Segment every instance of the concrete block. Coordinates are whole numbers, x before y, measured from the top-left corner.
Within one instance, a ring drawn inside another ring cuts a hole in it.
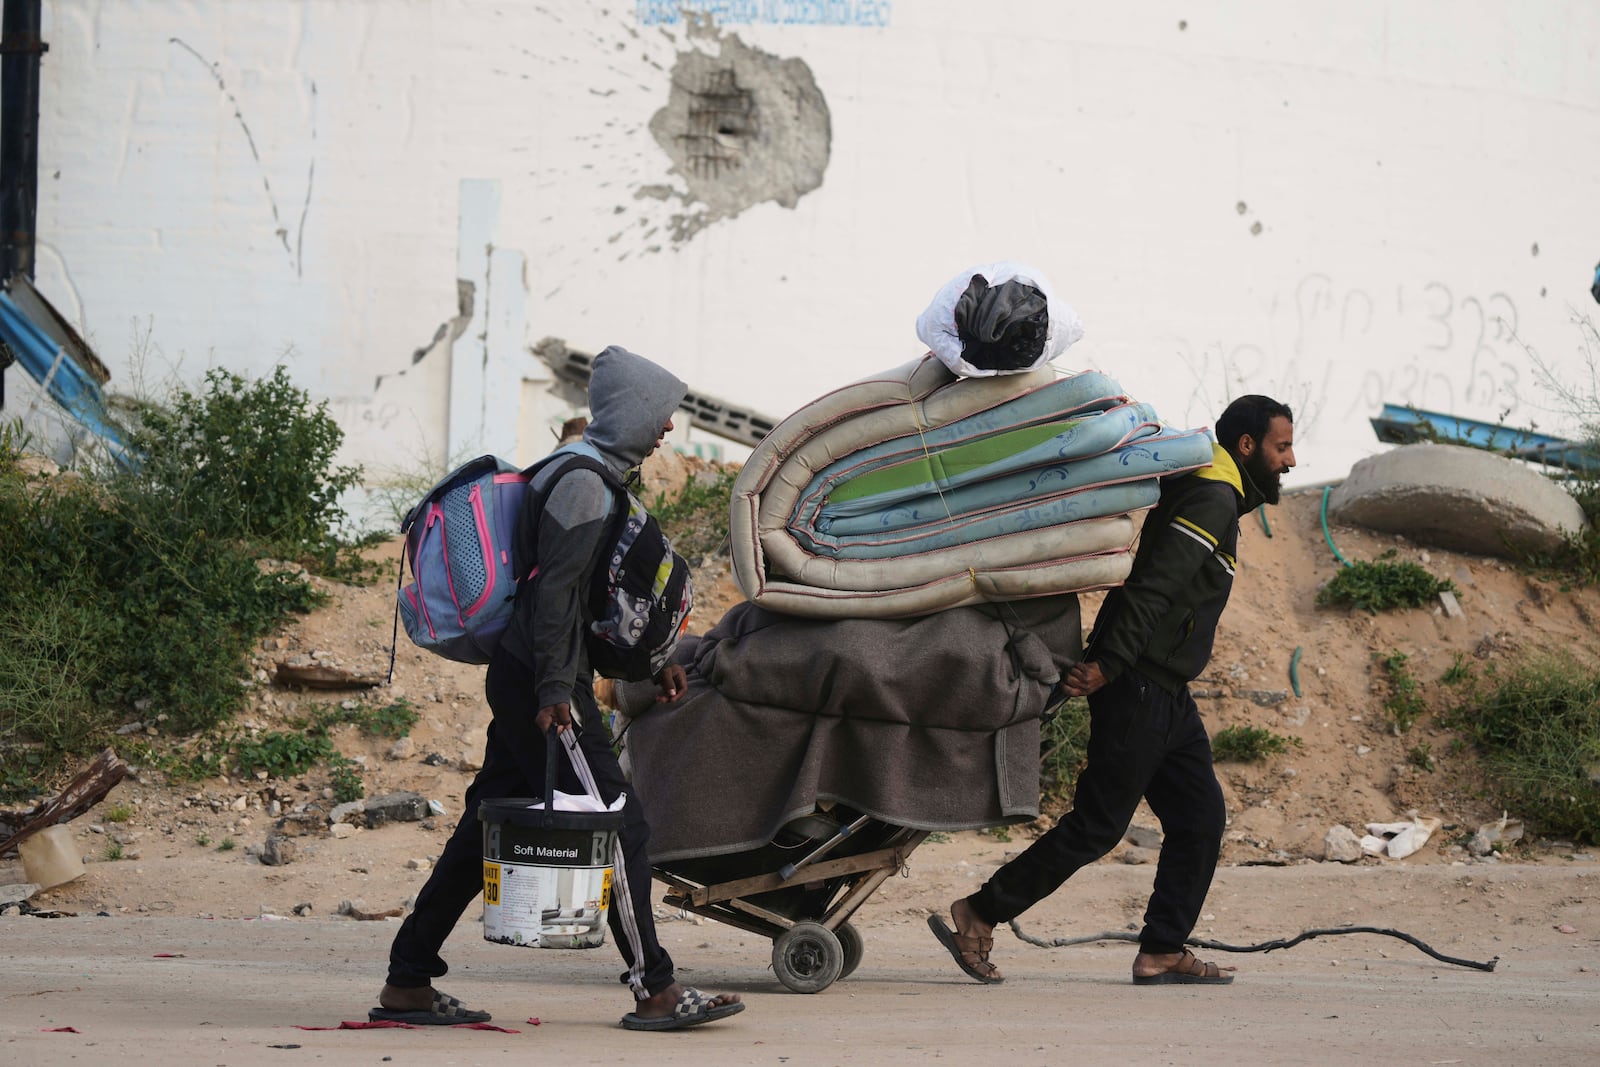
[[[1566,491],[1529,465],[1481,450],[1444,444],[1405,445],[1356,463],[1345,481],[1329,495],[1329,519],[1405,536],[1416,542],[1476,554],[1513,558],[1520,552],[1552,550],[1560,546],[1566,533],[1582,531],[1588,524],[1577,502]]]

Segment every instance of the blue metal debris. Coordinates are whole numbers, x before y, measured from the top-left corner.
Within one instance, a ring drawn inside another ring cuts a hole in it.
[[[125,432],[109,414],[100,385],[109,379],[109,373],[77,333],[24,277],[14,275],[0,294],[0,341],[58,405],[103,442],[109,455],[122,467],[132,466]]]
[[[1380,415],[1369,419],[1379,440],[1398,444],[1430,441],[1474,447],[1586,475],[1600,474],[1600,453],[1584,444],[1539,433],[1533,430],[1508,427],[1441,413],[1394,405],[1385,405]]]

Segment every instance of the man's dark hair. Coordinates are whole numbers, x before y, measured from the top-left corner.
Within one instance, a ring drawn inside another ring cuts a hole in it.
[[[1239,397],[1229,404],[1216,423],[1217,441],[1232,453],[1236,453],[1240,436],[1249,435],[1259,444],[1266,435],[1272,419],[1280,416],[1293,422],[1293,414],[1288,406],[1264,395],[1252,394]]]

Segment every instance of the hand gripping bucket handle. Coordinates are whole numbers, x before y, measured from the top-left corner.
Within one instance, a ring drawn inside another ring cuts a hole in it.
[[[484,938],[489,941],[526,947],[587,948],[600,946],[604,939],[618,835],[624,816],[622,811],[575,811],[556,808],[557,746],[565,748],[584,787],[600,800],[594,780],[573,731],[558,734],[553,727],[547,735],[544,798],[500,798],[481,801],[478,814],[484,832]]]

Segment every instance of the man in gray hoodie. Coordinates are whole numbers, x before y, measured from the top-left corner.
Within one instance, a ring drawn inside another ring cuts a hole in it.
[[[538,559],[538,572],[519,587],[513,617],[488,666],[484,688],[492,713],[482,767],[466,794],[463,815],[392,944],[388,979],[369,1018],[436,1025],[487,1021],[490,1017],[433,988],[432,980],[448,972],[439,951],[462,914],[482,890],[482,834],[477,812],[483,800],[544,795],[547,730],[574,730],[603,799],[609,805],[627,786],[595,699],[585,637],[593,620],[588,594],[617,508],[627,506],[596,471],[556,463],[539,468],[526,496],[531,505],[518,519],[513,548],[517,561]],[[673,961],[656,938],[650,898],[649,830],[638,799],[628,790],[614,893],[608,917],[613,939],[629,968],[620,978],[633,992],[636,1008],[621,1019],[622,1027],[640,1030],[677,1029],[723,1018],[744,1009],[738,995],[709,995],[675,982]],[[595,357],[589,388],[591,419],[579,447],[603,460],[620,481],[661,443],[688,388],[669,371],[613,345]],[[670,665],[657,676],[662,701],[676,700],[686,687],[682,666]],[[571,793],[585,792],[567,760],[556,787]],[[544,496],[543,510],[531,504]]]

